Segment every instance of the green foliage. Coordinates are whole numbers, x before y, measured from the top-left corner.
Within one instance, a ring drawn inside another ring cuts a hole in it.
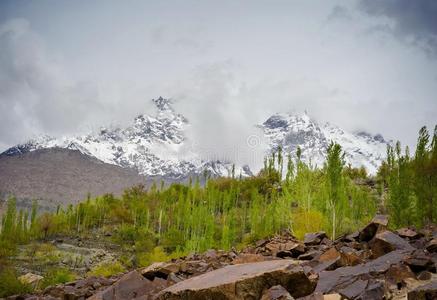
[[[25,284],[18,280],[17,275],[14,269],[10,268],[6,268],[0,271],[0,298],[18,294],[23,294],[32,292],[32,286]]]
[[[91,269],[92,270],[86,274],[89,276],[97,276],[110,277],[110,276],[122,273],[126,270],[125,269],[121,263],[117,261],[113,262],[106,262],[98,265]]]
[[[421,128],[416,149],[415,155],[411,158],[407,146],[403,155],[399,141],[395,147],[388,146],[387,151],[387,160],[380,168],[378,174],[380,184],[387,188],[387,204],[391,217],[391,226],[396,228],[411,225],[416,225],[420,227],[430,222],[436,222],[437,200],[437,125],[431,142],[429,134],[426,127]]]
[[[56,268],[49,270],[44,274],[44,278],[41,284],[41,288],[43,289],[49,286],[53,286],[53,285],[66,283],[75,280],[77,276],[66,268]]]

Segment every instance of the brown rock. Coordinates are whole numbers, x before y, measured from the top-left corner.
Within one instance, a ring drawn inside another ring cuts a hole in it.
[[[414,239],[420,237],[420,234],[414,230],[409,228],[400,228],[402,229],[398,229],[396,232],[400,237],[405,238]]]
[[[371,273],[375,275],[382,274],[388,271],[389,268],[394,264],[398,264],[404,260],[407,255],[411,253],[411,251],[399,250],[395,250],[376,259],[367,263],[359,265],[338,268],[333,271],[323,271],[319,273],[319,278],[315,292],[316,291],[325,294],[334,292],[341,288],[344,288],[353,283],[356,279]]]
[[[385,231],[375,235],[375,237],[369,242],[372,252],[373,257],[376,258],[381,256],[389,252],[396,250],[415,250],[408,242],[401,238],[397,235],[389,231]]]
[[[318,260],[321,262],[325,262],[339,259],[340,258],[340,254],[335,247],[329,249],[320,256]]]
[[[385,275],[386,280],[390,283],[396,285],[404,286],[405,284],[405,279],[410,278],[415,278],[415,275],[407,265],[401,264],[396,264],[391,266],[388,270]]]
[[[115,283],[111,286],[89,298],[91,300],[104,300],[133,299],[150,293],[154,290],[154,286],[152,282],[144,278],[141,274],[136,271],[131,271],[122,277]]]
[[[354,266],[362,263],[363,261],[361,257],[359,252],[352,248],[346,246],[342,246],[339,251],[340,255],[339,265],[342,266]]]
[[[432,274],[428,271],[424,271],[420,272],[417,276],[417,279],[420,280],[424,281],[429,280],[432,278]]]
[[[273,260],[273,257],[265,256],[257,254],[244,253],[240,253],[232,262],[232,264],[239,264],[248,263],[259,262],[269,260]]]
[[[426,250],[429,252],[437,252],[437,238],[435,238],[431,240],[426,246]]]
[[[405,259],[405,263],[409,265],[411,269],[415,272],[418,272],[426,270],[435,271],[435,267],[432,258],[428,256],[420,250],[416,250],[418,251],[415,251],[409,256]]]
[[[321,251],[317,250],[311,250],[299,256],[298,257],[299,260],[311,260],[321,255],[322,253]]]
[[[181,267],[180,265],[175,263],[158,262],[140,270],[139,271],[144,277],[150,280],[152,280],[156,277],[167,279],[168,275],[171,273],[177,273],[180,271]]]
[[[383,231],[387,228],[388,222],[388,216],[384,215],[376,215],[372,220],[365,228],[361,230],[358,237],[359,241],[370,241],[378,232],[382,232]]]
[[[408,293],[408,300],[420,300],[437,299],[437,281],[434,281],[427,284],[418,287]]]
[[[275,260],[255,263],[232,265],[195,277],[186,280],[169,287],[159,294],[158,299],[191,299],[195,300],[208,299],[260,299],[264,290],[276,285],[281,285],[294,297],[300,297],[310,294],[314,289],[314,285],[306,275],[303,269],[296,261],[288,260]]]
[[[325,232],[321,231],[322,232],[310,233],[305,234],[304,239],[304,244],[309,246],[314,245],[319,245],[322,241],[323,239],[327,237]]]
[[[294,299],[285,288],[280,285],[277,285],[272,287],[262,294],[261,300],[294,300]]]

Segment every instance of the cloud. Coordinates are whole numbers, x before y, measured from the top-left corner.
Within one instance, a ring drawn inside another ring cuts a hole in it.
[[[58,134],[77,130],[78,125],[90,115],[91,111],[103,108],[95,99],[97,92],[94,86],[72,81],[67,77],[56,61],[48,58],[44,43],[38,35],[31,30],[29,22],[23,19],[13,19],[0,26],[0,118],[3,124],[0,128],[0,134],[3,143],[12,144],[30,136],[44,132],[50,134]]]
[[[437,2],[434,0],[420,0],[416,1],[406,0],[382,0],[378,1],[368,0],[360,0],[359,5],[360,9],[372,16],[386,18],[387,25],[381,27],[385,30],[389,27],[392,34],[403,41],[421,48],[431,56],[437,59]]]

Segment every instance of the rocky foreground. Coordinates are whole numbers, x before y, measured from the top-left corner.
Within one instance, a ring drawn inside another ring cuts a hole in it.
[[[437,227],[430,226],[419,231],[409,228],[401,229],[395,232],[387,230],[388,218],[379,214],[373,221],[360,231],[332,241],[322,232],[307,234],[303,242],[296,240],[292,235],[286,234],[257,242],[254,246],[240,252],[234,251],[229,252],[212,250],[200,255],[192,255],[164,263],[156,263],[148,267],[110,278],[102,278],[92,277],[65,284],[47,288],[38,295],[11,296],[7,299],[66,299],[70,300],[83,299],[104,300],[127,299],[172,299],[303,299],[307,300],[338,299],[437,299]]]

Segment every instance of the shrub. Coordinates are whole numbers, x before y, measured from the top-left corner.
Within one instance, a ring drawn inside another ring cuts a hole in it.
[[[322,230],[323,226],[326,221],[322,213],[318,211],[314,210],[305,211],[301,210],[298,212],[293,214],[293,233],[298,239],[303,240],[305,233],[316,232]]]
[[[13,295],[29,293],[32,291],[32,287],[30,285],[22,283],[17,277],[15,270],[9,268],[2,270],[0,273],[0,298],[9,296]]]
[[[110,277],[110,276],[122,273],[126,270],[120,262],[116,261],[114,262],[106,262],[98,265],[91,269],[91,271],[86,275],[91,276],[97,276]]]
[[[144,253],[139,255],[139,264],[142,268],[143,267],[147,266],[155,262],[161,262],[168,261],[170,258],[166,253],[163,248],[158,246],[159,247],[155,247],[152,251],[148,253]]]
[[[56,269],[52,269],[46,272],[41,287],[44,288],[54,285],[68,282],[72,281],[76,279],[76,275],[65,268],[58,268]]]

